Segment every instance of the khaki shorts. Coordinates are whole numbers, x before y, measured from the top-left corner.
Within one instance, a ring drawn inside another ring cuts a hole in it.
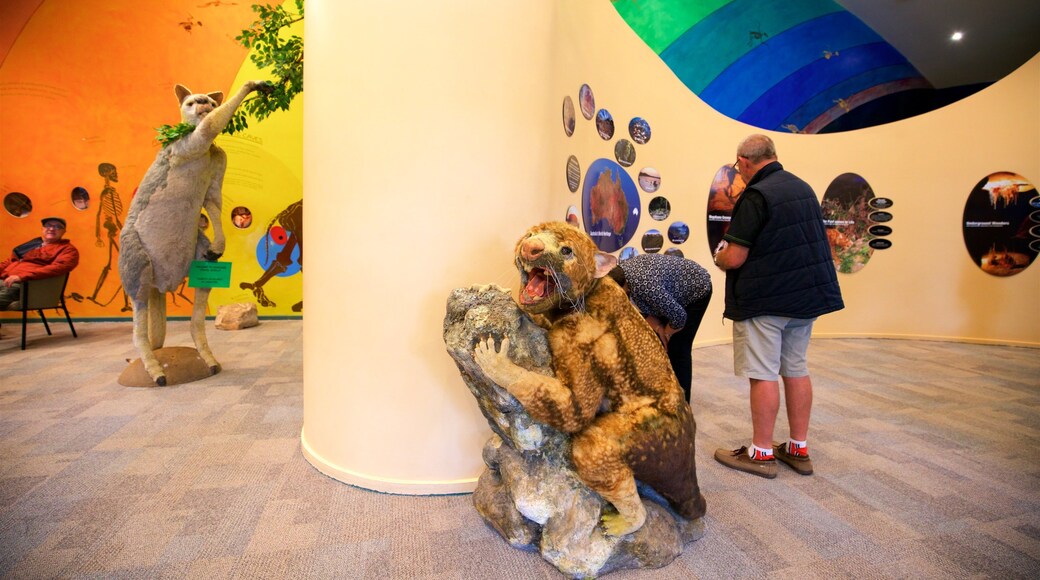
[[[814,319],[799,319],[776,316],[760,316],[742,321],[734,321],[733,328],[734,371],[736,375],[758,380],[777,381],[780,376],[797,378],[809,375],[806,356]]]

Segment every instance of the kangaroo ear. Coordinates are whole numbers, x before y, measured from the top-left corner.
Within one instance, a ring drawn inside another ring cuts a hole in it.
[[[595,278],[602,278],[608,274],[618,263],[617,258],[613,255],[601,252],[596,252],[595,257],[596,267]]]
[[[223,92],[214,92],[206,94],[216,102],[218,106],[223,102],[224,96]]]
[[[177,84],[175,88],[175,93],[178,99],[179,104],[183,104],[184,100],[193,93],[186,87],[182,85]]]

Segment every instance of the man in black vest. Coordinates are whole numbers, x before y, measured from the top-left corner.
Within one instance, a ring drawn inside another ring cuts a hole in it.
[[[734,373],[749,378],[753,436],[751,445],[734,450],[720,449],[714,454],[717,461],[731,468],[768,478],[777,477],[777,458],[804,476],[814,472],[806,444],[812,401],[812,385],[806,362],[806,353],[815,317],[844,308],[817,195],[808,184],[781,167],[772,140],[764,135],[750,135],[738,146],[735,167],[748,185],[734,207],[730,227],[716,251],[714,262],[726,272],[725,317],[733,320]],[[791,440],[785,443],[774,443],[772,437],[779,406],[779,379],[782,375]]]

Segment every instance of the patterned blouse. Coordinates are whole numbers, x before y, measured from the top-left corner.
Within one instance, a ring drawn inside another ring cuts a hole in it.
[[[645,316],[652,315],[671,325],[675,329],[680,329],[685,326],[687,316],[685,307],[707,295],[712,290],[710,274],[696,262],[681,257],[662,254],[641,254],[620,262],[621,267],[624,272],[630,298],[639,311]]]

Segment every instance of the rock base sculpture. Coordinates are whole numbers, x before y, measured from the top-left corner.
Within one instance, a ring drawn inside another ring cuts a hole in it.
[[[619,569],[664,567],[677,557],[686,545],[704,535],[703,518],[688,521],[674,513],[666,501],[647,486],[639,484],[639,492],[647,512],[646,523],[636,532],[619,538],[606,535],[599,524],[604,509],[614,509],[578,479],[570,462],[570,436],[534,421],[514,397],[487,379],[473,358],[473,347],[483,336],[512,336],[511,360],[533,372],[551,375],[551,355],[545,332],[520,310],[507,291],[495,286],[475,286],[468,289],[456,289],[448,297],[443,340],[494,433],[483,449],[483,458],[488,467],[480,477],[473,497],[476,510],[512,547],[536,552],[566,575],[577,578],[600,576]]]
[[[188,383],[197,381],[214,375],[209,365],[194,347],[164,347],[154,351],[156,357],[167,378],[166,386]],[[118,384],[129,387],[156,387],[157,385],[148,373],[141,359],[133,359],[129,366],[119,375]]]

